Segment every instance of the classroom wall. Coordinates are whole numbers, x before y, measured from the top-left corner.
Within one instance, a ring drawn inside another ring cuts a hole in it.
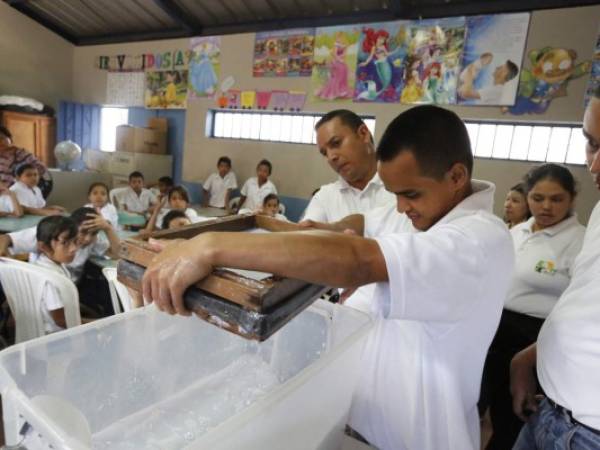
[[[189,102],[186,114],[182,171],[183,181],[200,182],[212,172],[219,156],[228,155],[233,159],[235,171],[240,182],[253,175],[257,160],[267,157],[274,165],[273,180],[283,195],[307,198],[316,187],[335,179],[335,175],[327,165],[314,146],[219,139],[208,139],[205,134],[206,112],[215,105],[212,99],[202,99]],[[580,61],[591,58],[597,33],[600,10],[599,6],[541,11],[532,14],[526,51],[547,46],[555,46],[576,49]],[[75,48],[73,62],[73,94],[76,101],[100,103],[105,102],[106,72],[94,68],[95,57],[102,55],[135,54],[150,51],[157,52],[170,49],[186,48],[188,39],[171,40]],[[254,39],[254,33],[222,36],[221,78],[232,74],[236,80],[235,89],[284,89],[310,91],[310,78],[253,78],[251,69]],[[498,107],[449,107],[465,119],[485,119],[564,122],[579,123],[583,114],[583,96],[587,80],[586,76],[569,82],[567,97],[556,99],[544,115],[517,117],[503,115]],[[531,167],[531,163],[476,159],[474,176],[495,182],[497,186],[495,211],[500,214],[506,190]],[[408,107],[400,104],[358,104],[347,102],[306,103],[305,111],[323,112],[341,107],[376,116],[377,121],[375,139],[379,138],[389,121]],[[585,222],[598,196],[584,167],[572,166],[573,170],[580,182],[581,193],[576,210]]]
[[[14,95],[31,97],[57,109],[59,100],[65,100],[71,98],[71,91],[73,74],[72,65],[74,46],[68,42],[3,2],[0,2],[0,59],[1,63],[0,76],[0,95]]]

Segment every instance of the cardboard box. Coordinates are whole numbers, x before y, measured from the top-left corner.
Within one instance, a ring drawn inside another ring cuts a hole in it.
[[[130,125],[119,125],[116,131],[116,151],[135,153],[163,154],[167,154],[167,135],[166,131],[160,131],[156,129],[128,126]]]
[[[121,152],[118,151],[111,154],[108,170],[112,175],[120,175],[126,177],[132,172],[137,170],[143,173],[147,183],[156,182],[159,177],[167,175],[171,177],[172,171],[172,155],[153,155],[149,154]]]
[[[168,123],[166,118],[150,118],[148,121],[148,128],[167,133],[168,129]]]

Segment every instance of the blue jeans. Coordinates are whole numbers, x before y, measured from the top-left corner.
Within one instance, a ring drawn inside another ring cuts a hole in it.
[[[523,427],[512,450],[600,450],[600,434],[571,421],[567,414],[554,408],[546,398],[540,404],[538,410]]]

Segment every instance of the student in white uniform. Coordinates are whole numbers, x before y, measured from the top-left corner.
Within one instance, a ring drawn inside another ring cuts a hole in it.
[[[592,212],[584,239],[582,250],[575,260],[571,282],[547,318],[539,334],[537,343],[516,355],[511,364],[511,388],[515,413],[527,421],[512,450],[591,450],[600,448],[600,250],[600,202]],[[600,190],[600,87],[589,102],[583,121],[583,132],[587,140],[586,151],[587,164],[596,185]],[[546,397],[540,404],[536,399],[536,365],[538,378]],[[536,410],[529,418],[528,413]]]
[[[232,191],[237,188],[237,180],[234,172],[230,169],[232,168],[231,158],[224,156],[219,158],[217,165],[217,172],[210,175],[205,182],[203,186],[203,206],[208,206],[227,209]]]
[[[2,183],[0,181],[0,217],[10,216],[13,217],[20,217],[24,215],[23,209],[19,202],[15,193],[9,189]]]
[[[88,199],[90,203],[89,203],[84,206],[92,208],[112,225],[115,230],[119,230],[118,215],[116,207],[109,202],[109,190],[107,184],[100,182],[96,182],[91,184],[88,190]]]
[[[480,407],[482,409],[489,403],[493,434],[487,445],[488,450],[511,449],[522,427],[522,422],[513,412],[510,391],[510,362],[514,355],[535,342],[542,324],[570,282],[575,258],[581,250],[585,229],[572,211],[576,196],[576,181],[567,168],[554,164],[545,164],[534,168],[526,175],[524,182],[529,206],[533,215],[529,220],[513,227],[511,231],[516,255],[515,269],[498,330],[490,348],[485,364]]]
[[[283,214],[280,213],[280,202],[279,198],[276,194],[272,193],[266,196],[263,201],[262,206],[260,213],[274,218],[280,220],[284,221],[288,221],[287,217]]]
[[[330,166],[338,175],[338,181],[321,186],[312,198],[303,216],[304,224],[310,221],[331,223],[338,221],[350,215],[363,213],[377,207],[394,203],[394,196],[387,192],[377,172],[377,163],[373,139],[369,130],[361,118],[350,110],[334,110],[323,116],[316,124],[317,142],[318,149]]]
[[[151,232],[157,229],[162,229],[163,219],[171,210],[178,210],[183,212],[187,216],[191,223],[198,222],[202,220],[194,209],[189,207],[189,198],[187,190],[182,186],[176,186],[171,189],[167,195],[157,207],[150,218],[145,230],[147,232]]]
[[[529,219],[531,215],[527,201],[525,189],[523,183],[518,183],[510,188],[505,199],[504,206],[504,213],[503,218],[509,229]]]
[[[39,173],[37,168],[32,164],[25,163],[17,167],[16,172],[17,181],[9,189],[14,192],[18,200],[22,207],[25,214],[40,215],[54,215],[65,213],[65,208],[58,206],[46,206],[46,202],[38,185],[39,181]]]
[[[205,277],[217,266],[260,270],[331,286],[346,287],[377,283],[371,305],[377,320],[362,354],[361,377],[352,407],[350,425],[373,445],[383,450],[478,450],[480,442],[477,403],[484,359],[498,323],[514,262],[514,254],[509,233],[503,222],[492,214],[494,187],[491,183],[471,180],[473,160],[467,129],[457,115],[442,108],[426,105],[406,110],[390,123],[378,147],[379,173],[388,191],[395,193],[398,211],[405,213],[419,233],[393,233],[370,239],[343,233],[312,231],[263,234],[239,233],[204,233],[191,240],[168,247],[149,266],[143,280],[144,298],[155,301],[158,308],[168,312],[189,315],[183,304],[182,295],[188,286]]]
[[[162,230],[171,230],[183,227],[192,224],[192,222],[187,215],[183,211],[179,210],[171,210],[166,214],[162,220]]]
[[[272,165],[268,160],[264,159],[258,163],[256,170],[257,176],[249,178],[244,184],[241,190],[241,195],[239,207],[239,213],[250,212],[255,212],[259,210],[263,207],[263,202],[266,196],[270,194],[277,194],[277,190],[274,184],[268,179],[272,172]]]
[[[156,204],[156,198],[152,192],[144,187],[144,177],[142,173],[138,171],[134,171],[129,176],[129,186],[120,197],[120,203],[118,207],[126,211],[144,215],[151,213],[154,205]]]

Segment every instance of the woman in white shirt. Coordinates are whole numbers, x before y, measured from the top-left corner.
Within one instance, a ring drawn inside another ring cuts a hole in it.
[[[531,213],[529,210],[525,188],[523,183],[518,183],[510,188],[505,199],[504,206],[504,216],[503,218],[509,229],[527,220],[531,217]]]
[[[544,164],[533,169],[527,174],[524,181],[531,218],[511,229],[516,259],[512,283],[508,293],[499,327],[490,348],[485,366],[480,404],[480,410],[489,405],[492,425],[494,431],[486,449],[511,449],[523,424],[513,413],[509,384],[510,361],[515,354],[535,342],[542,324],[570,282],[573,263],[582,246],[585,227],[579,223],[572,209],[576,195],[576,183],[569,169],[555,164]]]

